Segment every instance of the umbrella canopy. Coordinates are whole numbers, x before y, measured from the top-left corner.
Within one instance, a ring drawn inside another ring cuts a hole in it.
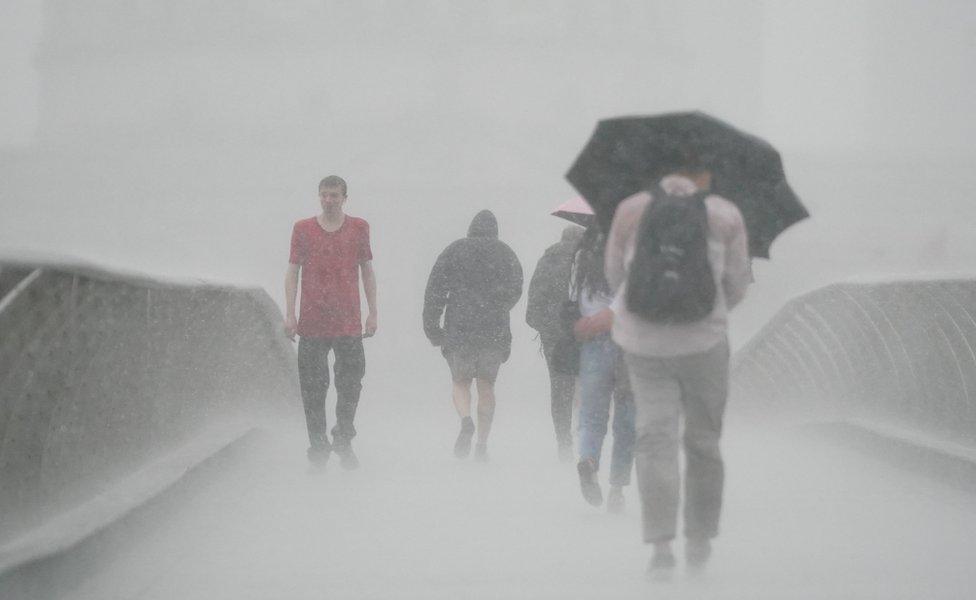
[[[551,214],[558,217],[565,219],[573,223],[586,227],[590,225],[594,220],[595,216],[593,210],[583,197],[575,197],[559,205]]]
[[[736,204],[742,213],[748,230],[750,256],[769,258],[769,248],[775,237],[791,225],[809,216],[786,180],[779,153],[764,140],[738,130],[720,120],[700,112],[688,112],[639,117],[624,117],[600,121],[591,138],[565,177],[593,208],[601,227],[608,231],[615,208],[621,200],[640,191],[650,189],[664,176],[682,167],[682,161],[689,151],[695,153],[712,173],[712,190]]]

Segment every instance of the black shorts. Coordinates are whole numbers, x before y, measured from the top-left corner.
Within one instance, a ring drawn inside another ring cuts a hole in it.
[[[475,378],[485,380],[494,383],[500,366],[504,360],[504,354],[501,350],[488,348],[489,349],[467,349],[454,351],[446,356],[447,361],[450,368],[453,381],[458,382],[465,382]]]

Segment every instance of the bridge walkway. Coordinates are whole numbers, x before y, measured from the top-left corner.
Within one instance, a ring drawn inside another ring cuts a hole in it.
[[[457,461],[451,454],[453,420],[414,417],[383,421],[379,411],[364,416],[358,448],[363,468],[347,473],[334,461],[323,471],[311,471],[305,461],[301,422],[286,424],[157,514],[154,521],[90,565],[90,573],[68,596],[75,599],[156,599],[489,598],[645,598],[661,592],[672,598],[965,598],[976,583],[971,557],[976,556],[976,503],[971,493],[798,429],[762,429],[731,419],[724,438],[728,472],[723,530],[706,576],[690,579],[679,568],[672,583],[650,583],[642,577],[649,550],[640,543],[636,485],[628,489],[626,514],[615,516],[582,503],[572,465],[557,463],[549,435],[531,439],[526,432],[548,432],[542,413],[525,411],[524,419],[501,406],[488,465]]]

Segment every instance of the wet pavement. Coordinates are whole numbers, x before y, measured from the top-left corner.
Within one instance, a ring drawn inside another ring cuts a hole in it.
[[[969,494],[835,443],[790,429],[764,430],[731,420],[724,441],[728,473],[722,533],[705,576],[690,578],[679,566],[671,583],[649,582],[642,576],[650,550],[640,543],[636,484],[627,489],[626,514],[612,515],[583,503],[572,464],[559,464],[544,412],[500,405],[488,465],[453,458],[454,423],[447,403],[437,417],[384,419],[380,406],[363,409],[357,446],[362,468],[345,472],[334,457],[324,470],[311,469],[304,458],[303,424],[298,420],[274,428],[263,442],[176,501],[175,506],[92,567],[90,575],[68,597],[76,599],[131,599],[518,598],[644,598],[653,595],[686,598],[962,598],[976,583],[971,560],[976,554],[976,503]]]

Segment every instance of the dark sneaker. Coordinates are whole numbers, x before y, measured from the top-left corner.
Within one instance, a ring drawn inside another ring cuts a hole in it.
[[[478,462],[484,463],[488,462],[487,444],[482,443],[478,443],[475,447],[474,459]]]
[[[329,446],[310,446],[307,451],[307,457],[312,466],[319,468],[323,467],[327,464],[331,452]]]
[[[350,445],[347,445],[341,448],[335,450],[340,459],[340,465],[347,470],[352,470],[357,469],[360,465],[358,458]]]
[[[463,417],[461,424],[461,428],[456,441],[454,449],[454,453],[457,458],[463,459],[469,456],[471,449],[471,443],[475,428],[473,421],[470,417]]]
[[[709,539],[687,539],[685,545],[685,552],[686,564],[690,569],[698,571],[703,570],[711,555],[712,547]]]
[[[583,458],[578,462],[577,467],[580,481],[581,491],[584,498],[588,503],[594,506],[599,506],[603,503],[602,492],[596,477],[597,471],[597,465],[593,459]]]
[[[359,461],[351,446],[351,437],[338,435],[334,435],[333,439],[332,450],[340,457],[340,465],[347,470],[352,470],[359,467]]]
[[[676,560],[669,546],[666,548],[660,548],[656,547],[653,555],[648,565],[646,572],[648,578],[654,581],[671,581],[676,564]]]
[[[624,512],[625,504],[625,500],[621,486],[612,485],[607,500],[607,511],[612,514],[621,514]]]

